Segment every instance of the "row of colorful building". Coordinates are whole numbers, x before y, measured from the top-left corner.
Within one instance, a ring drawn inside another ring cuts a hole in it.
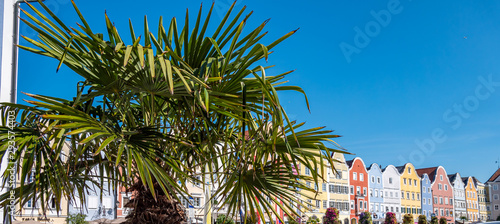
[[[362,159],[358,157],[347,162],[342,153],[334,153],[334,170],[327,166],[322,175],[326,177],[316,185],[312,182],[304,182],[318,192],[305,192],[306,197],[302,198],[309,210],[303,213],[304,209],[297,206],[297,210],[303,221],[314,216],[321,218],[329,207],[334,207],[338,209],[342,224],[358,224],[359,214],[363,212],[371,212],[374,223],[382,223],[387,212],[395,213],[397,219],[400,223],[404,214],[413,214],[415,221],[421,213],[430,219],[433,215],[439,218],[445,217],[449,223],[495,220],[500,216],[500,168],[483,184],[474,177],[462,177],[459,173],[448,174],[443,166],[416,169],[413,164],[409,163],[399,166],[390,165],[383,167],[375,163],[367,166]],[[41,217],[39,207],[35,203],[29,202],[18,210],[18,220],[44,220],[53,223],[64,223],[68,214],[81,213],[87,215],[87,220],[93,220],[101,218],[113,219],[125,216],[131,211],[123,206],[133,197],[122,187],[114,191],[104,191],[102,197],[96,187],[92,192],[92,188],[86,196],[85,204],[63,201],[61,205],[62,210],[55,211],[55,205],[49,201],[49,206],[54,209],[49,211],[46,217]],[[182,204],[188,209],[189,223],[206,223],[207,211],[204,206],[207,198],[207,193],[200,184],[189,184],[188,189],[192,197],[189,201],[183,199]],[[222,214],[227,212],[223,205],[214,205],[212,210]],[[298,172],[303,175],[311,175],[311,170],[299,167]],[[265,223],[274,223],[275,217],[270,217]],[[212,219],[218,215],[213,212]],[[108,190],[108,185],[103,187]]]
[[[484,183],[472,176],[464,177],[458,173],[450,174],[441,166],[417,169],[413,164],[409,163],[399,166],[390,165],[383,167],[375,163],[367,166],[362,159],[358,157],[349,161],[345,160],[343,154],[337,153],[333,157],[338,161],[335,165],[336,173],[327,168],[325,172],[326,179],[316,187],[318,194],[314,199],[307,199],[311,210],[302,215],[308,217],[322,217],[328,207],[334,207],[340,210],[340,219],[343,224],[354,224],[358,222],[360,212],[372,212],[374,222],[383,222],[386,212],[395,213],[399,222],[404,214],[413,214],[414,220],[418,220],[419,215],[425,215],[430,219],[433,215],[439,218],[445,217],[449,223],[462,222],[474,222],[500,219],[500,169],[493,173],[491,177]],[[300,170],[301,174],[310,175],[310,170]],[[316,195],[312,193],[308,196]]]

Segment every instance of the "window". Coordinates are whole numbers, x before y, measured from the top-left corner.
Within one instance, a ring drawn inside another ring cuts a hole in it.
[[[384,193],[381,189],[380,194],[381,195],[379,196],[384,197],[383,193]]]
[[[408,179],[409,184],[411,187],[412,183],[412,179]]]
[[[373,191],[374,190],[370,189],[370,197],[373,197]]]
[[[322,185],[322,191],[325,192],[327,191],[327,185],[328,184],[324,183]]]
[[[311,182],[306,182],[307,187],[310,188],[311,188]]]
[[[441,174],[440,176],[440,180],[442,181],[443,180],[443,176]]]
[[[354,209],[354,200],[351,200],[350,206],[351,204],[350,208],[351,206],[351,209]]]
[[[102,204],[104,208],[109,208],[107,209],[113,208],[112,202],[112,198],[108,197],[103,197],[103,201]]]
[[[392,178],[389,178],[389,184],[392,184]]]
[[[493,186],[493,190],[498,190],[498,184],[494,184]]]
[[[449,204],[452,205],[453,203],[453,199],[451,197],[449,200]]]
[[[407,184],[406,178],[403,178],[403,184],[407,185],[405,184]]]
[[[375,183],[375,177],[373,176],[371,176],[371,182],[374,183]]]
[[[448,189],[448,185],[445,184],[444,187],[445,191],[449,190]]]
[[[360,201],[359,204],[359,209],[363,209],[363,201]]]
[[[442,184],[438,184],[438,189],[441,190],[442,190]]]
[[[350,186],[350,194],[354,194],[354,186]]]
[[[445,202],[446,206],[448,203],[448,199],[449,198],[445,197]]]
[[[360,173],[360,181],[364,181],[364,174],[362,173]]]
[[[367,195],[367,188],[363,188],[363,195]]]
[[[430,206],[431,202],[431,199],[429,197],[428,199],[428,203]],[[437,199],[436,202],[437,204]]]
[[[321,201],[320,200],[316,200],[316,207],[319,208],[320,208],[320,205]]]
[[[318,189],[318,185],[316,183],[314,186],[314,190],[317,191]]]
[[[408,174],[411,174],[411,169],[412,168],[408,167]]]
[[[426,200],[423,200],[422,203],[425,204],[426,204]],[[425,215],[425,214],[424,213],[424,215]]]
[[[325,199],[323,202],[323,208],[327,208],[327,201]]]
[[[439,197],[439,203],[442,204],[443,204],[443,198],[441,197]]]
[[[355,172],[353,172],[353,180],[357,180],[357,173]]]
[[[424,192],[426,192],[426,187],[422,186],[422,192],[426,193]]]
[[[33,199],[31,199],[27,201],[24,207],[27,208],[33,208],[34,207],[33,204]]]
[[[431,187],[427,188],[428,193],[431,193],[431,188],[429,188]]]
[[[360,191],[360,186],[357,186],[356,190],[356,194],[358,194],[359,196],[361,189]]]
[[[388,197],[388,191],[385,191],[385,197]]]
[[[310,175],[310,169],[306,167],[305,168],[305,175]]]
[[[377,177],[377,183],[380,184],[381,182],[381,178],[379,177]]]
[[[438,202],[438,198],[436,197],[434,197],[434,204],[437,204]]]
[[[195,179],[199,181],[196,181],[193,183],[193,186],[197,186],[200,187],[201,186],[201,182],[200,181],[201,181],[201,177],[199,176],[195,176]]]
[[[379,197],[379,193],[377,189],[375,191],[375,197]]]
[[[499,210],[499,205],[494,205],[494,210]]]
[[[97,209],[98,207],[98,197],[92,196],[90,196],[88,200],[88,208],[91,209]]]
[[[414,186],[417,186],[417,180],[415,178],[414,182]]]
[[[410,192],[407,192],[407,199],[410,199]]]
[[[417,200],[420,200],[420,195],[421,194],[417,193]]]
[[[415,200],[415,193],[412,193],[412,200]]]
[[[391,190],[390,195],[391,199],[393,196],[393,192]]]
[[[493,196],[494,200],[498,200],[499,199],[499,195],[498,194],[494,194]]]
[[[403,190],[401,193],[401,198],[404,199],[404,196],[405,192]]]

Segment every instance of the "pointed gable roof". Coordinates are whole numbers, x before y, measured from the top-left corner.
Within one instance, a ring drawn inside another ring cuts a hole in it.
[[[448,177],[451,183],[452,183],[456,180],[457,176],[458,173],[454,173],[456,174],[449,174]]]
[[[498,169],[497,170],[490,178],[489,178],[487,182],[494,182],[500,175],[500,168]]]
[[[346,161],[346,165],[347,164],[349,168],[351,168],[354,161],[354,159],[352,160]]]
[[[416,169],[417,174],[422,178],[424,174],[426,174],[428,175],[431,182],[435,182],[434,181],[436,175],[437,169],[439,167],[432,167],[428,168]]]
[[[395,167],[401,175],[404,171],[406,166],[407,165],[405,165],[401,166]]]

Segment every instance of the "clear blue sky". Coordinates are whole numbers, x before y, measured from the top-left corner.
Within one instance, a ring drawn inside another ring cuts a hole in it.
[[[417,167],[444,166],[448,173],[460,172],[462,176],[474,175],[484,182],[497,168],[495,161],[500,155],[500,16],[500,1],[432,1],[428,0],[340,1],[254,1],[244,0],[237,3],[238,10],[245,5],[254,12],[248,23],[248,29],[271,17],[266,29],[270,32],[263,42],[267,43],[288,32],[300,28],[298,32],[276,48],[268,63],[278,65],[267,73],[276,74],[289,70],[298,69],[289,76],[290,84],[303,86],[308,95],[311,106],[310,115],[300,94],[290,93],[281,96],[287,111],[293,119],[307,122],[307,127],[326,126],[344,137],[335,140],[344,147],[364,160],[367,165],[375,162],[384,166],[391,164],[398,166],[406,162],[413,162]],[[141,32],[144,15],[148,15],[151,27],[156,27],[160,15],[168,22],[174,16],[183,21],[186,7],[194,17],[202,1],[147,1],[148,3],[127,0],[117,1],[77,0],[78,5],[95,31],[105,32],[104,14],[105,10],[116,25],[123,36],[128,36],[128,18],[132,19],[137,31]],[[68,98],[74,95],[78,77],[65,67],[56,74],[57,61],[20,51],[19,91]],[[68,24],[75,26],[78,21],[69,0],[45,0],[46,4]],[[227,0],[215,0],[216,9],[212,22],[220,22],[222,14],[233,1]],[[34,33],[22,25],[21,34],[34,38]],[[204,1],[206,11],[212,1]]]

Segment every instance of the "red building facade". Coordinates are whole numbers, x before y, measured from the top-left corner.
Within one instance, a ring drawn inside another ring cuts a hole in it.
[[[369,211],[368,178],[368,173],[365,165],[362,159],[358,157],[354,159],[346,162],[349,168],[350,202],[350,213],[351,223],[358,223],[360,213]]]

